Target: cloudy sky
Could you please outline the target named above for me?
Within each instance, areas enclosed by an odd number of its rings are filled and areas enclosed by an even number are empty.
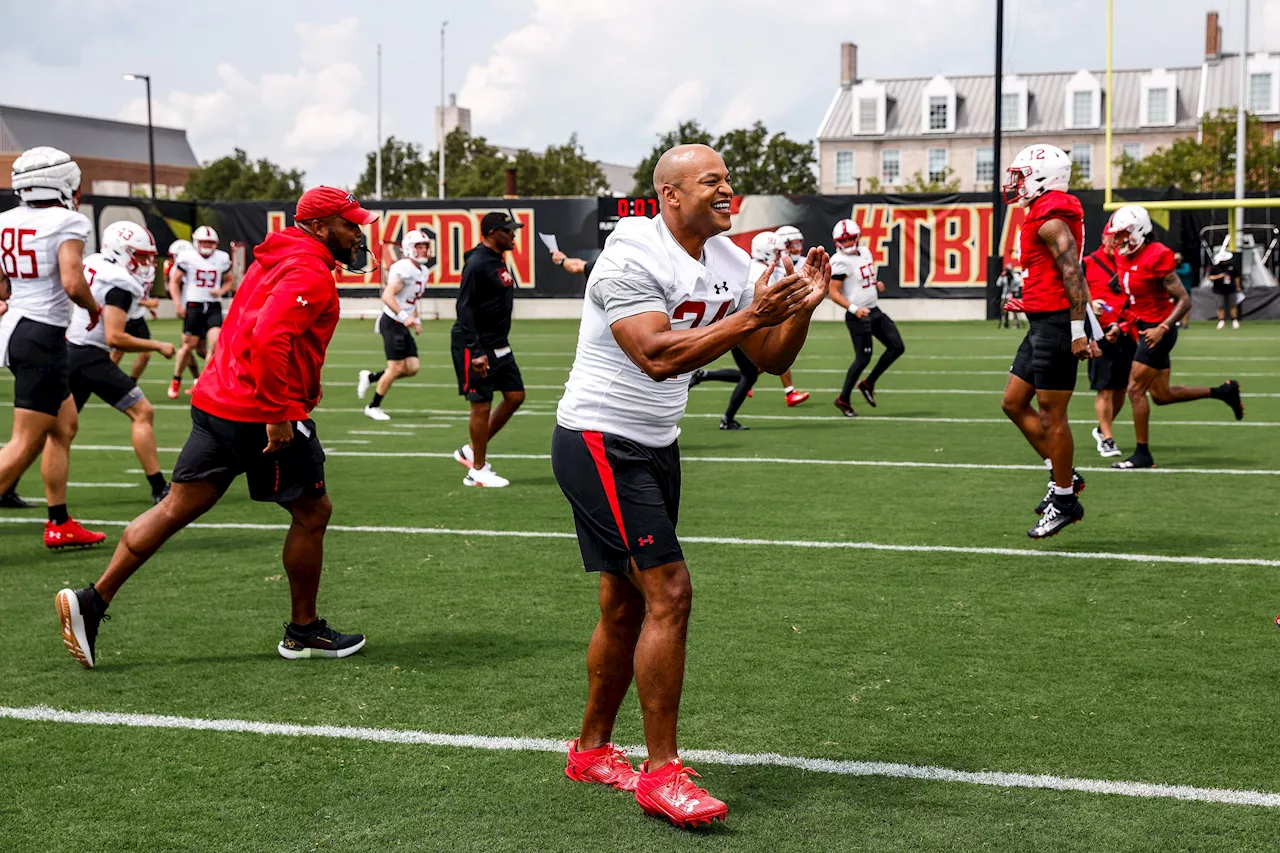
[[[577,132],[590,157],[633,164],[650,149],[655,134],[691,117],[718,131],[759,120],[798,139],[811,139],[839,81],[839,42],[858,42],[860,78],[991,72],[995,0],[479,0],[388,4],[381,15],[369,4],[316,0],[237,0],[184,4],[143,0],[43,0],[37,3],[0,2],[0,104],[145,121],[142,83],[121,81],[123,72],[153,75],[156,123],[186,128],[198,158],[210,160],[237,148],[307,172],[309,182],[353,184],[376,140],[375,44],[383,44],[383,132],[434,146],[433,113],[440,91],[440,23],[448,18],[446,85],[473,114],[473,131],[495,143],[539,149]],[[1011,73],[1103,67],[1105,58],[1104,0],[1006,0],[1006,69]],[[1117,0],[1117,67],[1194,65],[1202,61],[1206,10],[1221,12],[1228,50],[1239,49],[1244,0]],[[1252,0],[1250,48],[1280,51],[1280,0]]]

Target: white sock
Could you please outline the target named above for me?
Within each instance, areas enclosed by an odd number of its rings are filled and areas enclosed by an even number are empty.
[[[1074,490],[1073,486],[1061,487],[1055,484],[1053,488],[1055,495],[1062,496],[1066,496],[1074,494]]]
[[[794,386],[786,386],[788,387],[784,388],[784,393],[789,394],[794,392]]]
[[[1046,458],[1043,461],[1046,469],[1052,470],[1052,463],[1050,459]]]

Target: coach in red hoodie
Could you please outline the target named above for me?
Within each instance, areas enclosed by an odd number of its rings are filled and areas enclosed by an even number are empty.
[[[215,506],[237,475],[245,474],[252,500],[281,504],[292,516],[282,554],[290,585],[293,612],[277,650],[285,658],[344,657],[362,648],[364,635],[339,633],[317,616],[316,599],[322,565],[323,537],[333,508],[324,486],[324,454],[310,413],[321,397],[320,372],[341,312],[333,272],[336,263],[350,264],[364,240],[361,228],[377,219],[345,191],[319,186],[306,192],[297,203],[295,225],[270,235],[255,249],[255,258],[233,300],[215,355],[192,394],[192,431],[174,467],[170,496],[128,525],[102,579],[84,590],[61,590],[57,600],[65,644],[82,665],[93,667],[97,632],[106,607],[124,582],[173,535]]]

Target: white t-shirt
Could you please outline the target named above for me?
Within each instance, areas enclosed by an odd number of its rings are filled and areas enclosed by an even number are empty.
[[[851,255],[838,251],[831,256],[832,276],[845,276],[842,285],[842,293],[851,305],[847,312],[851,313],[859,308],[872,308],[878,305],[878,290],[875,285],[877,269],[871,254],[867,248],[859,247],[856,253]]]
[[[652,219],[637,217],[619,221],[595,264],[587,288],[574,362],[557,410],[557,422],[566,429],[613,433],[650,447],[664,447],[674,442],[687,404],[689,373],[659,383],[646,375],[621,349],[609,328],[613,322],[643,313],[665,311],[674,330],[702,327],[748,307],[754,295],[754,283],[748,276],[750,257],[725,236],[715,236],[706,242],[701,260],[694,260],[674,239],[660,216]]]
[[[96,252],[83,260],[85,274],[95,301],[105,309],[109,292],[118,289],[128,294],[131,300],[125,312],[129,314],[143,296],[143,285],[131,274],[112,259]],[[105,336],[105,322],[101,321],[91,330],[86,329],[89,322],[88,312],[80,306],[74,306],[66,337],[68,343],[83,346],[92,346],[110,352]]]
[[[194,249],[182,252],[175,260],[175,265],[182,270],[184,276],[183,303],[200,302],[219,302],[220,298],[215,292],[221,288],[224,274],[231,269],[232,264],[229,255],[221,250],[216,250],[207,258]]]
[[[404,287],[394,296],[401,311],[408,310],[412,311],[416,302],[424,292],[428,276],[428,269],[407,258],[402,258],[394,263],[388,270],[388,284],[392,277],[399,279]],[[383,314],[399,322],[399,317],[383,304]]]
[[[63,288],[57,253],[63,243],[72,240],[87,242],[91,232],[91,224],[85,215],[60,206],[38,208],[22,205],[0,213],[0,267],[10,279],[11,295],[8,301],[10,322],[13,326],[23,317],[65,329],[70,322],[72,302]]]

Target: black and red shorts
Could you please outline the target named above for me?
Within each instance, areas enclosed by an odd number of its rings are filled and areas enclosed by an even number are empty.
[[[490,350],[475,351],[465,346],[461,332],[455,327],[451,333],[451,353],[460,395],[469,401],[487,403],[492,401],[494,392],[521,392],[525,391],[522,376],[513,354],[508,347],[501,356]],[[470,361],[480,355],[488,355],[489,370],[484,377],[476,376]]]
[[[1145,338],[1140,334],[1134,359],[1136,363],[1144,364],[1158,371],[1171,370],[1171,364],[1170,354],[1176,344],[1178,332],[1176,326],[1169,329],[1158,344],[1154,347],[1149,346]],[[1140,332],[1159,326],[1159,322],[1150,322],[1138,321],[1137,327]]]
[[[610,433],[573,431],[557,425],[553,434],[551,459],[554,476],[573,510],[577,536],[585,570],[624,574],[630,570],[631,560],[641,570],[684,560],[676,533],[681,489],[681,477],[678,442],[656,449]]]
[[[1029,329],[1016,354],[1009,372],[1038,390],[1061,391],[1074,391],[1080,361],[1073,353],[1071,347],[1071,334],[1069,311],[1046,313],[1028,313]]]

